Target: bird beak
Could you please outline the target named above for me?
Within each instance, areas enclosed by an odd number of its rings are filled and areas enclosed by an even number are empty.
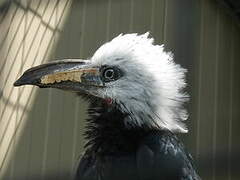
[[[24,73],[14,84],[14,86],[31,85],[35,85],[41,88],[55,88],[74,91],[77,92],[82,92],[89,93],[93,87],[100,87],[104,86],[104,85],[101,79],[100,73],[100,69],[97,67],[93,67],[89,60],[71,59],[66,60],[61,60],[44,64],[31,68],[24,72]]]

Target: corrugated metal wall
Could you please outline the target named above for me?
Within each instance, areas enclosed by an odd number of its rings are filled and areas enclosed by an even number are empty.
[[[53,59],[72,58],[88,58],[103,43],[120,33],[133,32],[141,33],[150,31],[158,44],[164,43],[167,49],[174,52],[176,61],[188,69],[188,90],[193,98],[188,106],[190,113],[188,124],[190,132],[181,136],[186,145],[195,158],[202,179],[226,179],[231,180],[240,178],[239,164],[240,158],[239,154],[240,148],[239,138],[240,118],[240,74],[238,70],[240,66],[240,31],[236,21],[221,7],[214,1],[204,0],[193,1],[189,0],[100,0],[81,0],[77,1],[65,0],[48,0],[44,1],[36,0],[22,0],[20,1],[11,1],[0,8],[0,129],[0,179],[70,179],[80,153],[83,151],[83,137],[85,113],[87,106],[86,102],[72,94],[54,89],[39,89],[35,87],[29,87],[13,88],[12,84],[23,71],[30,67]]]

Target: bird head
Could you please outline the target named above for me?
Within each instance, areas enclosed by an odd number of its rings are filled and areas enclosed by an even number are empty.
[[[132,34],[119,35],[109,42],[102,45],[89,60],[72,59],[68,59],[56,61],[34,67],[26,71],[14,84],[15,86],[28,85],[35,85],[44,88],[55,88],[73,91],[79,94],[86,94],[89,96],[96,97],[108,102],[109,106],[116,106],[121,112],[129,114],[124,120],[125,127],[132,126],[165,129],[175,132],[188,132],[182,121],[188,118],[186,111],[183,107],[184,102],[188,101],[188,95],[182,91],[186,85],[185,80],[185,74],[186,70],[178,65],[173,60],[173,55],[169,52],[164,52],[164,45],[153,45],[153,38],[149,38],[149,32],[142,35]]]

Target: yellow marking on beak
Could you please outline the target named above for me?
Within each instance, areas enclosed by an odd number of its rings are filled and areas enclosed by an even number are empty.
[[[41,83],[44,84],[52,84],[56,82],[58,83],[64,81],[81,82],[81,76],[86,73],[95,75],[99,75],[99,71],[97,69],[91,68],[93,69],[86,69],[70,71],[61,72],[57,72],[53,74],[49,74],[42,77],[41,79]]]

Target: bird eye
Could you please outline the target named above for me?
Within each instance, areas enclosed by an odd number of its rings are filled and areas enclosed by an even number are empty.
[[[112,80],[114,77],[114,70],[112,69],[107,69],[105,70],[103,75],[105,79],[107,79]]]
[[[118,68],[114,67],[105,67],[102,71],[102,77],[105,82],[108,82],[116,80],[121,77],[121,72]]]

